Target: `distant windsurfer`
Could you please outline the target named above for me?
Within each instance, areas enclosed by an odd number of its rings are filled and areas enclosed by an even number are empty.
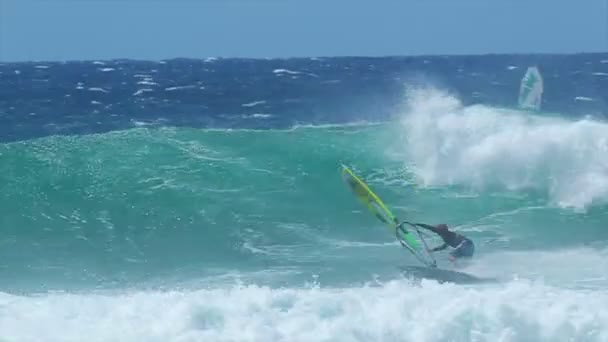
[[[450,261],[455,262],[456,259],[461,258],[470,258],[473,256],[475,247],[472,240],[458,233],[449,230],[447,224],[439,224],[435,226],[419,223],[414,223],[413,225],[430,230],[438,235],[443,239],[444,243],[443,245],[430,249],[429,252],[433,252],[443,250],[449,246],[455,248],[454,250],[450,252],[449,257]]]

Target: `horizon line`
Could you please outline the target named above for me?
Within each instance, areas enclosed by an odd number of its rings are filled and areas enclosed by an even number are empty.
[[[319,59],[358,58],[374,59],[395,58],[417,58],[460,57],[515,56],[564,56],[589,55],[608,54],[608,51],[591,51],[569,52],[535,52],[527,53],[517,52],[509,53],[505,52],[497,53],[468,53],[440,54],[378,55],[344,55],[326,56],[322,55],[312,56],[262,57],[232,57],[212,56],[190,57],[145,58],[138,58],[120,57],[114,58],[84,59],[62,59],[18,60],[4,60],[0,59],[0,64],[54,63],[85,62],[101,62],[124,61],[147,62],[156,62],[176,60],[268,60]]]

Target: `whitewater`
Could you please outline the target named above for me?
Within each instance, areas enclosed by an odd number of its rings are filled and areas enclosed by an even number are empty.
[[[399,98],[381,110],[387,115],[331,116],[335,104],[311,112],[312,120],[304,120],[299,108],[287,117],[278,109],[312,102],[294,97],[238,96],[213,121],[206,116],[195,124],[190,113],[169,117],[161,110],[156,118],[132,116],[125,121],[121,112],[96,123],[102,110],[88,116],[63,116],[39,126],[42,114],[27,117],[20,126],[9,109],[1,117],[11,124],[0,144],[0,341],[608,341],[608,123],[600,115],[576,115],[565,110],[534,113],[489,103],[470,103],[470,98],[434,82],[399,82]],[[399,218],[413,222],[444,223],[476,242],[475,259],[456,270],[481,278],[497,280],[483,283],[440,282],[403,271],[419,262],[397,243],[390,231],[360,206],[340,177],[340,164],[348,165],[369,184]],[[186,106],[193,93],[222,87],[208,80],[204,83],[195,78],[170,82],[138,64],[108,63],[99,72],[104,81],[81,83],[85,106],[124,105],[124,101],[106,98],[119,88],[116,79],[104,79],[116,69],[147,76],[160,89],[133,95],[134,104],[160,111],[159,92]],[[344,83],[353,75],[294,66],[289,60],[259,67],[279,82],[314,82],[319,88]],[[51,73],[58,67],[15,66],[28,78],[28,67],[32,73]],[[452,269],[446,252],[436,253],[440,268]],[[377,106],[380,98],[370,95],[360,100]],[[322,59],[306,62],[323,64],[341,64]],[[501,72],[519,72],[506,63]],[[204,62],[208,69],[222,60]],[[146,77],[132,77],[134,86]]]

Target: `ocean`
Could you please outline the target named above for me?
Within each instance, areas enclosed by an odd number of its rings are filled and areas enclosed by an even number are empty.
[[[608,341],[608,53],[604,54],[305,58],[283,59],[176,59],[157,61],[128,60],[0,63],[0,341]],[[390,230],[364,209],[341,178],[341,164],[347,165],[375,191],[401,220],[433,224],[444,223],[475,241],[474,259],[454,269],[445,251],[435,253],[439,267],[492,281],[466,282],[407,271],[422,264],[401,247]],[[545,85],[541,112],[517,110],[519,83],[529,65],[538,65]],[[437,237],[429,238],[431,246],[441,244]]]

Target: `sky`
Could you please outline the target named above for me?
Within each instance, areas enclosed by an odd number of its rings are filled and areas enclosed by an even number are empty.
[[[74,0],[0,0],[0,61],[50,61],[114,59],[122,58],[152,60],[181,57],[193,58],[220,57],[280,58],[289,57],[416,55],[513,53],[567,53],[608,51],[608,0],[349,0]]]

